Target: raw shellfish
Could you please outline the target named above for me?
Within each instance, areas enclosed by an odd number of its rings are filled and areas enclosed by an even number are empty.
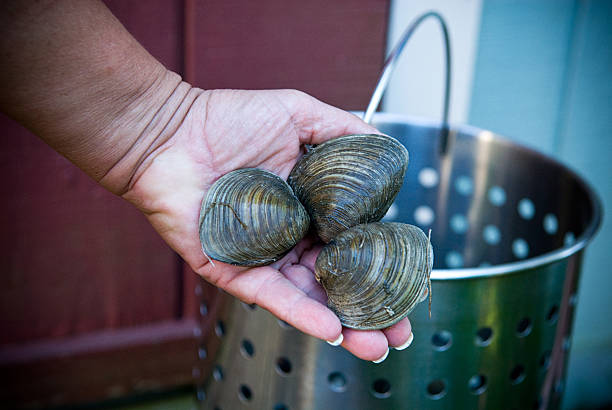
[[[208,191],[202,203],[199,224],[199,233],[203,251],[209,257],[215,260],[241,266],[259,266],[269,264],[283,257],[307,233],[309,226],[309,216],[288,185],[283,179],[267,171],[252,168],[233,171],[221,177]]]
[[[320,238],[327,243],[342,231],[358,224],[380,221],[393,202],[402,185],[408,162],[408,153],[405,147],[392,137],[374,134],[366,135],[349,135],[335,138],[313,148],[296,164],[287,181],[310,215],[313,224]]]
[[[381,329],[392,325],[410,313],[417,303],[422,301],[433,265],[433,253],[427,236],[416,226],[399,223],[379,223],[358,225],[341,233],[324,247],[316,260],[315,269],[316,278],[326,290],[330,309],[337,315],[344,326],[357,329]]]

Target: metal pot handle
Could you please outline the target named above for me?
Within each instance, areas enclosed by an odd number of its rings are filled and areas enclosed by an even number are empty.
[[[442,122],[443,136],[448,136],[448,120],[450,93],[451,73],[451,56],[449,35],[446,23],[442,16],[438,12],[430,11],[423,14],[416,19],[408,26],[384,63],[383,69],[362,120],[368,123],[372,120],[373,115],[379,104],[383,94],[387,86],[398,59],[408,41],[417,27],[425,20],[430,17],[434,17],[439,21],[444,39],[445,49],[445,67],[446,71],[445,82],[444,106]],[[447,144],[443,143],[443,147]]]

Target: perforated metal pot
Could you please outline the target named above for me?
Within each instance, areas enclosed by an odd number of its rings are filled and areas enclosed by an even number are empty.
[[[433,287],[432,319],[428,318],[427,303],[422,303],[410,316],[415,336],[412,346],[404,351],[392,351],[386,361],[379,365],[362,361],[342,350],[303,334],[281,322],[262,309],[245,305],[228,297],[217,318],[217,337],[221,343],[215,369],[206,382],[202,409],[320,409],[339,408],[362,409],[472,409],[476,408],[503,409],[558,408],[564,381],[581,261],[585,247],[600,224],[601,208],[599,200],[586,183],[563,165],[541,154],[498,137],[493,133],[470,127],[452,127],[448,139],[440,137],[440,126],[397,115],[377,114],[372,122],[383,132],[396,137],[409,149],[411,160],[403,188],[386,218],[418,225],[431,230],[436,262],[432,275]]]
[[[214,369],[197,392],[203,408],[208,409],[414,409],[552,409],[560,407],[583,251],[599,227],[602,209],[598,197],[582,179],[559,162],[486,131],[467,126],[447,127],[450,81],[450,44],[446,25],[439,13],[429,12],[418,17],[406,30],[387,60],[364,117],[384,133],[395,137],[407,147],[411,158],[402,190],[385,218],[417,225],[431,231],[436,263],[432,272],[433,300],[431,320],[424,302],[410,316],[415,336],[413,344],[405,351],[392,351],[383,364],[363,362],[346,352],[299,332],[257,307],[249,306],[227,296],[215,310],[215,333],[199,351],[216,352]],[[433,123],[398,115],[374,113],[402,49],[420,22],[433,17],[440,23],[446,48],[446,86],[442,123]],[[208,364],[210,356],[199,355]]]

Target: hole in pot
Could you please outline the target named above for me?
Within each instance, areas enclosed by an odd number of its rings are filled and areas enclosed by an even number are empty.
[[[445,382],[440,379],[432,381],[428,384],[427,389],[427,394],[430,399],[437,400],[443,397],[446,393],[446,389]]]
[[[468,221],[465,215],[461,214],[456,214],[451,217],[450,222],[450,226],[453,232],[457,233],[458,234],[463,234],[467,231],[469,226]]]
[[[570,306],[574,307],[577,303],[578,299],[578,295],[575,293],[573,293],[569,298],[568,302]]]
[[[554,324],[558,319],[559,314],[559,310],[558,306],[554,305],[553,305],[549,311],[546,316],[546,321],[551,324]]]
[[[250,304],[244,303],[246,302],[241,302],[241,303],[245,310],[250,311],[252,311],[256,309],[257,305],[254,303]]]
[[[531,333],[532,327],[531,321],[529,318],[525,317],[520,320],[517,326],[517,336],[521,337],[525,337]]]
[[[459,194],[467,196],[468,195],[472,194],[473,190],[473,183],[471,178],[467,176],[459,176],[455,181],[455,188]]]
[[[543,227],[546,233],[550,234],[548,235],[553,235],[557,233],[558,229],[558,222],[557,217],[553,214],[548,214],[544,215],[543,222]]]
[[[279,374],[283,375],[287,375],[291,372],[292,368],[292,365],[290,361],[285,357],[281,357],[277,359],[276,364],[276,368]]]
[[[375,397],[380,398],[388,398],[391,394],[391,385],[387,379],[381,378],[374,381],[372,385],[372,392]]]
[[[345,376],[340,372],[333,372],[328,375],[328,384],[331,390],[335,391],[336,392],[342,392],[346,390],[346,384],[347,382]]]
[[[562,347],[564,351],[568,351],[570,349],[571,345],[571,340],[569,336],[567,336],[563,338],[563,340]]]
[[[241,343],[241,353],[242,353],[244,357],[249,358],[253,357],[254,353],[254,346],[251,341],[247,339],[243,339]]]
[[[497,206],[503,206],[506,201],[506,194],[504,189],[498,186],[492,186],[488,192],[488,198],[492,205]]]
[[[492,329],[489,327],[481,327],[476,333],[476,345],[481,346],[488,346],[491,342],[492,337],[493,333]]]
[[[241,384],[239,388],[239,397],[241,400],[246,402],[251,401],[252,397],[252,392],[250,388],[245,384]]]
[[[215,329],[215,333],[218,337],[222,338],[225,334],[225,325],[223,321],[220,320],[216,322]]]
[[[471,377],[468,382],[468,388],[472,394],[479,395],[485,392],[487,387],[487,380],[485,376],[481,374],[479,374]]]
[[[439,180],[439,176],[437,171],[433,168],[429,167],[425,167],[419,172],[418,176],[418,180],[421,185],[426,188],[430,188],[434,187],[438,184]]]
[[[446,350],[451,347],[452,341],[452,337],[451,333],[445,330],[437,332],[432,335],[431,342],[435,350],[442,351]]]
[[[501,239],[501,234],[500,229],[493,225],[488,225],[484,227],[483,232],[483,238],[486,243],[490,245],[496,245],[500,243]]]
[[[215,381],[222,381],[224,377],[224,375],[223,370],[221,366],[218,365],[214,367],[212,374]]]
[[[282,403],[277,403],[274,407],[273,409],[276,410],[288,410],[289,408],[288,406]]]
[[[461,254],[459,252],[455,251],[451,251],[446,254],[445,261],[448,268],[459,268],[463,266],[463,258]]]
[[[525,378],[526,374],[525,373],[525,369],[523,366],[519,364],[513,368],[510,374],[510,379],[512,384],[516,385],[521,383]]]
[[[513,241],[512,246],[512,251],[515,257],[519,259],[523,259],[527,257],[529,252],[529,246],[527,242],[523,239],[522,238],[518,238]]]
[[[196,391],[196,397],[197,401],[204,401],[206,398],[206,394],[205,390],[203,386],[198,386],[198,387]]]
[[[202,302],[200,305],[199,310],[200,315],[202,316],[206,316],[208,313],[208,307],[206,303]]]
[[[432,224],[435,218],[434,211],[430,207],[425,205],[421,205],[415,209],[414,214],[414,219],[418,225],[424,226],[428,226]]]
[[[533,203],[530,199],[526,198],[524,198],[519,201],[517,208],[519,214],[522,218],[527,220],[532,219],[535,214],[535,207]]]
[[[200,346],[198,349],[198,357],[201,361],[202,360],[206,359],[207,355],[207,351],[205,347],[206,346]]]

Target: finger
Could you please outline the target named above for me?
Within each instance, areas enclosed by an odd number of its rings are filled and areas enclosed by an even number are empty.
[[[379,360],[387,355],[389,350],[387,338],[381,330],[359,330],[344,328],[343,331],[344,339],[342,345],[344,348],[356,356],[364,360],[373,361]]]
[[[300,259],[302,254],[307,250],[311,248],[314,239],[309,236],[307,236],[300,240],[297,244],[289,253],[279,260],[269,265],[271,267],[278,270],[282,270],[283,267],[298,263]]]
[[[304,93],[298,92],[293,92],[293,97],[285,100],[300,136],[300,142],[304,144],[319,144],[331,138],[347,134],[368,133],[380,133],[374,127],[366,123],[355,115],[324,103]]]
[[[282,272],[295,286],[305,292],[306,295],[318,301],[322,304],[326,304],[327,300],[327,296],[324,290],[319,283],[315,281],[314,272],[303,265],[293,265],[284,268]]]
[[[412,341],[412,332],[411,325],[408,318],[404,318],[397,323],[390,327],[383,330],[383,334],[384,333],[389,343],[389,346],[402,350],[408,347]]]
[[[310,297],[303,291],[299,289],[278,271],[269,267],[252,268],[243,274],[234,276],[230,282],[217,284],[222,288],[247,303],[254,303],[269,311],[277,317],[305,333],[327,341],[332,341],[338,338],[342,330],[339,319],[325,305]]]
[[[390,334],[390,341],[386,334],[380,331],[363,331],[344,328],[343,331],[344,341],[341,345],[356,356],[365,360],[376,361],[384,357],[388,354],[388,347],[391,342],[398,343],[397,346],[401,346],[406,335],[406,323],[407,325],[407,333],[410,334],[410,324],[406,318],[396,325],[398,326],[387,329]],[[315,280],[313,271],[316,258],[322,247],[317,245],[305,252],[300,260],[300,265],[291,268],[292,276],[291,280],[296,280],[296,285],[305,290],[307,285],[312,289],[319,290],[318,296],[312,296],[325,303],[328,299],[323,289]],[[306,277],[306,272],[311,274],[307,277],[303,278],[303,282],[299,282],[300,273]]]
[[[315,266],[316,260],[323,246],[321,245],[312,245],[312,247],[304,251],[299,261],[300,264],[306,267],[313,272],[315,271]]]
[[[289,266],[294,264],[301,263],[300,260],[305,252],[309,252],[313,246],[313,244],[317,239],[307,234],[302,240],[301,239],[290,252],[281,259],[269,265],[269,266],[273,268],[281,271],[285,266]]]

